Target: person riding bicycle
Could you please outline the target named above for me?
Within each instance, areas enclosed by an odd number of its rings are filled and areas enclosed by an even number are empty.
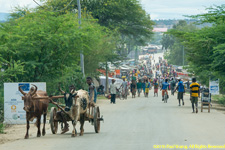
[[[170,84],[171,94],[172,95],[174,95],[174,91],[175,89],[176,83],[172,77]]]
[[[165,82],[162,83],[162,89],[161,87],[162,93],[162,101],[164,101],[164,95],[166,91],[167,94],[167,98],[169,98],[168,91],[169,90],[167,90],[169,86],[168,79],[165,79]]]

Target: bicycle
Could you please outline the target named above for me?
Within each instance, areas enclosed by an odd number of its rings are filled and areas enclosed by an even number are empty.
[[[116,96],[118,98],[121,100],[122,96],[122,91],[119,89],[115,90],[117,91]]]
[[[127,99],[128,92],[127,94],[128,91],[126,89],[122,91],[122,96],[123,100],[126,99]]]
[[[174,88],[171,88],[171,95],[175,96],[174,95],[174,91],[175,92]]]
[[[165,90],[164,97],[164,103],[167,103],[168,97],[167,92]]]

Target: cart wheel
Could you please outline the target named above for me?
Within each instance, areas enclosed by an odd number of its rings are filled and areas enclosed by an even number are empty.
[[[100,131],[100,120],[97,119],[100,118],[100,112],[99,107],[95,107],[94,110],[94,128],[96,133],[99,133]]]
[[[50,124],[51,130],[53,134],[56,134],[58,129],[58,121],[57,121],[53,119],[57,116],[56,115],[57,112],[55,107],[52,107],[50,113]]]
[[[201,112],[203,112],[203,104],[201,102]]]

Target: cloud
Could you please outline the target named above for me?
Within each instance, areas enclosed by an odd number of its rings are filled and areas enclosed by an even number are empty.
[[[155,19],[170,18],[172,19],[178,17],[177,19],[179,19],[183,18],[183,15],[193,15],[202,13],[206,12],[205,9],[207,7],[213,6],[214,4],[219,5],[224,4],[224,0],[140,0],[141,3],[143,7],[151,16],[151,17]],[[33,8],[37,6],[38,5],[33,2],[33,0],[0,0],[0,12],[11,12],[13,7],[18,6],[27,6],[31,8]]]
[[[12,12],[13,8],[16,6],[22,6],[20,7],[28,6],[29,8],[33,8],[37,6],[38,5],[34,3],[33,0],[0,0],[0,12],[8,12],[6,13]]]
[[[206,8],[215,5],[220,5],[224,4],[223,0],[190,0],[186,1],[182,0],[142,0],[140,1],[143,7],[152,17],[153,18],[158,19],[162,19],[169,18],[173,19],[177,17],[179,17],[177,19],[185,18],[182,16],[184,15],[194,15],[203,13],[208,12],[204,9]]]

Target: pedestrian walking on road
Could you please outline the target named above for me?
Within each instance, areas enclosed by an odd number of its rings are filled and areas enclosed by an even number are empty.
[[[188,79],[187,84],[187,89],[190,89],[190,81]]]
[[[137,84],[138,97],[140,97],[140,95],[142,88],[142,83],[140,79],[139,78],[139,82]]]
[[[136,81],[134,80],[132,80],[132,83],[130,85],[132,96],[132,98],[135,98],[136,94],[137,84],[136,86]]]
[[[192,84],[190,86],[190,98],[192,105],[193,113],[195,113],[195,109],[194,104],[196,107],[196,113],[198,113],[198,97],[200,97],[200,85],[196,82],[196,78],[192,78]]]
[[[158,98],[158,91],[159,83],[158,85],[157,80],[156,78],[153,84],[154,86],[154,97],[157,95]]]
[[[178,79],[178,85],[175,91],[178,90],[178,93],[177,98],[179,102],[179,106],[181,106],[180,102],[182,99],[182,105],[184,105],[183,93],[184,94],[185,93],[185,89],[184,86],[183,81],[180,80],[182,79]]]
[[[142,85],[144,96],[145,94],[145,80],[143,80]]]
[[[113,83],[115,83],[115,79],[112,79],[112,83],[110,85],[110,89],[111,99],[111,103],[114,103],[115,105],[116,101],[116,94],[117,88],[115,84]]]
[[[122,87],[122,95],[123,99],[127,99],[127,96],[128,92],[127,91],[128,83],[124,77],[123,80],[122,84],[120,88]]]
[[[150,86],[150,81],[149,83],[147,78],[146,80],[145,85],[145,97],[148,97]]]

